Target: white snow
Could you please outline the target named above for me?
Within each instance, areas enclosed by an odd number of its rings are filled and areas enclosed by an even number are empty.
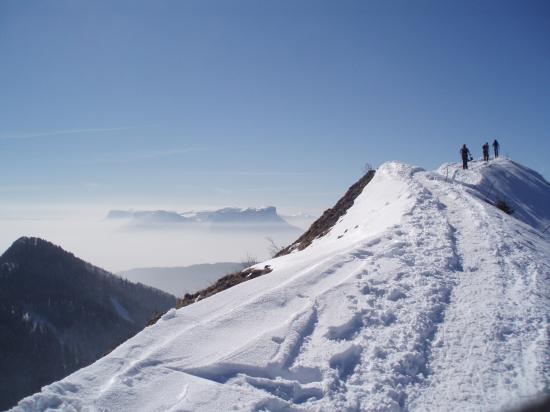
[[[548,330],[550,258],[550,234],[543,229],[549,220],[549,184],[533,171],[503,158],[488,165],[473,161],[471,170],[463,171],[455,164],[445,165],[433,173],[392,161],[382,165],[351,208],[327,235],[314,241],[308,248],[258,265],[270,265],[274,271],[179,310],[169,311],[163,318],[97,362],[21,401],[15,410],[192,411],[248,410],[395,411],[433,411],[496,410],[513,407],[540,396],[550,383],[550,360]],[[484,200],[495,194],[506,199],[516,211],[511,217]]]
[[[175,317],[177,312],[175,308],[173,308],[169,310],[163,315],[162,315],[161,319],[163,320],[167,320],[171,319]]]

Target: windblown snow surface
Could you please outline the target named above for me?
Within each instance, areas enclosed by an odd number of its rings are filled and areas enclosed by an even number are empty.
[[[509,160],[502,159],[488,163],[473,162],[469,171],[463,171],[455,164],[447,164],[432,173],[397,162],[384,163],[353,205],[328,234],[305,249],[258,265],[270,264],[274,271],[182,309],[169,311],[158,323],[144,330],[99,361],[21,401],[15,410],[170,411],[278,410],[363,411],[430,411],[499,410],[515,407],[548,393],[550,370],[548,325],[550,261],[550,236],[543,229],[550,224],[550,186],[540,175]],[[516,211],[511,217],[486,201],[506,200]]]

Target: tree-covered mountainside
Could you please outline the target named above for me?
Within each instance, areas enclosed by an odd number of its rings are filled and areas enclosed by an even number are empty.
[[[0,411],[10,407],[23,397],[39,390],[42,386],[62,378],[76,370],[93,362],[144,328],[151,317],[158,312],[163,312],[175,305],[175,298],[167,293],[139,284],[135,284],[111,274],[84,261],[45,240],[25,237],[17,240],[0,258]]]

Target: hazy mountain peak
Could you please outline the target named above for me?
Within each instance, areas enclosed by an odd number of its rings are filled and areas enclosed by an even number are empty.
[[[172,211],[158,210],[154,211],[116,210],[109,211],[107,215],[107,219],[129,220],[131,224],[144,225],[159,225],[187,223],[202,224],[212,224],[259,225],[269,225],[281,228],[285,227],[289,229],[294,229],[290,224],[278,215],[277,210],[275,206],[267,206],[263,207],[225,207],[220,209],[212,210],[189,211],[181,213]],[[184,225],[179,227],[185,228],[187,226]]]
[[[57,248],[59,247],[46,240],[36,237],[31,237],[23,236],[13,242],[12,247],[16,248],[22,248],[43,247],[48,247]]]

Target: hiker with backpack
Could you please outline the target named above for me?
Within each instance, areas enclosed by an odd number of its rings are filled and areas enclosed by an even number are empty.
[[[499,154],[499,148],[500,146],[497,140],[495,138],[492,144],[494,151],[494,157],[495,159],[498,158]]]
[[[462,157],[463,165],[463,169],[468,169],[468,160],[471,160],[471,157],[469,149],[466,146],[466,144],[463,144],[462,149],[461,147],[460,152]]]
[[[487,162],[489,161],[489,145],[487,141],[482,147],[483,155],[483,160]]]

